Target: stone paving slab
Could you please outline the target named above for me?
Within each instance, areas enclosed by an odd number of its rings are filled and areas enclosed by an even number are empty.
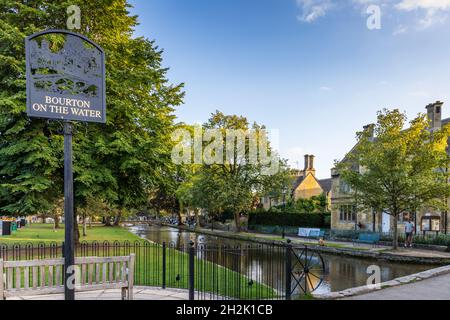
[[[409,294],[412,299],[421,299],[426,298],[431,300],[440,299],[450,299],[450,266],[444,266],[442,267],[429,270],[415,274],[402,277],[382,283],[377,287],[371,286],[364,286],[352,288],[337,292],[315,295],[315,298],[324,300],[349,299],[371,300],[372,298],[377,300],[394,299],[410,299]],[[448,291],[444,294],[441,293],[443,288]]]
[[[188,300],[188,291],[179,289],[166,289],[147,287],[134,287],[134,300]],[[76,293],[76,300],[121,300],[121,290],[114,289],[110,290],[102,290],[87,292],[82,292]],[[44,295],[21,297],[8,298],[7,300],[64,300],[64,294],[52,294],[50,295]]]
[[[450,300],[450,274],[448,274],[421,281],[384,289],[377,291],[356,296],[348,297],[341,300]]]

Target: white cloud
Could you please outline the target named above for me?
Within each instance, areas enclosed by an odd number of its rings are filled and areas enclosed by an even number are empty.
[[[301,12],[297,17],[297,19],[303,22],[309,23],[313,22],[319,18],[325,16],[328,12],[334,6],[331,0],[296,0],[297,4],[301,11]]]
[[[423,17],[418,20],[418,24],[420,28],[424,29],[436,24],[443,23],[447,20],[447,14],[446,12],[450,10],[450,0],[402,0],[394,6],[399,10],[408,12],[415,11],[424,11],[425,13]]]
[[[320,90],[325,91],[332,91],[332,88],[331,88],[327,86],[324,86],[320,87]]]
[[[332,10],[336,8],[341,8],[345,6],[355,10],[360,10],[363,16],[367,16],[367,7],[370,5],[378,5],[382,8],[383,18],[387,15],[392,17],[391,13],[397,10],[406,13],[414,13],[416,26],[416,29],[425,29],[433,25],[446,22],[450,11],[450,0],[343,0],[295,0],[300,12],[297,16],[298,20],[305,23],[311,23],[327,15]],[[398,35],[409,31],[414,28],[405,24],[399,24],[393,32],[393,35]]]
[[[433,10],[445,10],[450,9],[450,0],[401,0],[396,6],[397,9],[409,11],[420,9]]]

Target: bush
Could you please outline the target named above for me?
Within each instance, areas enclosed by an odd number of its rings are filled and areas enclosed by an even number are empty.
[[[437,235],[433,234],[428,234],[424,235],[422,234],[418,234],[413,236],[413,243],[420,245],[431,245],[446,246],[450,246],[450,235],[441,234]],[[358,238],[361,233],[372,233],[371,231],[365,230],[331,230],[331,238],[337,240],[352,241]],[[393,242],[393,232],[385,233],[381,233],[375,232],[380,234],[380,240],[383,242]],[[398,237],[399,243],[405,242],[405,234],[399,231]]]
[[[328,213],[280,213],[274,212],[256,211],[249,214],[249,226],[290,226],[294,227],[315,228],[329,228],[329,223],[331,219],[331,215]]]

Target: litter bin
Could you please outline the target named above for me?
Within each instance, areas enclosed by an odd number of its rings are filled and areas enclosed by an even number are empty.
[[[26,225],[26,219],[20,219],[20,225],[21,227],[25,227]]]
[[[15,222],[11,222],[11,230],[12,232],[17,231],[17,223]]]
[[[3,221],[2,224],[2,235],[5,236],[11,235],[12,227],[12,226],[11,222],[7,221]]]

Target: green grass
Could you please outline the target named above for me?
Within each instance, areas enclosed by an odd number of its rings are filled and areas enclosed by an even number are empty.
[[[92,251],[92,246],[88,246],[82,255],[87,256],[106,255],[125,256],[131,253],[136,253],[135,278],[135,284],[141,286],[149,286],[162,287],[162,245],[147,242],[122,227],[107,227],[95,225],[87,231],[87,237],[81,237],[81,241],[91,242],[96,241],[101,245],[103,241],[108,241],[111,246],[115,240],[119,242],[130,241],[130,246],[126,248],[122,246],[117,248],[111,247],[109,251]],[[205,260],[195,258],[196,288],[208,295],[211,291],[218,295],[243,299],[263,299],[278,298],[277,292],[269,286],[251,280],[247,276]],[[36,246],[40,243],[50,244],[55,243],[61,244],[64,239],[64,225],[54,233],[52,224],[32,224],[15,232],[10,236],[0,237],[0,245],[5,244],[9,246],[16,244],[23,246],[30,243]],[[188,289],[189,272],[188,265],[189,257],[187,253],[179,251],[173,248],[167,248],[167,266],[166,287]],[[42,258],[37,251],[35,257],[26,256],[22,251],[20,259]],[[135,240],[140,242],[138,246],[134,246]],[[77,250],[77,256],[81,252]]]
[[[64,241],[64,225],[62,225],[54,232],[52,224],[32,224],[25,227],[26,228],[19,229],[10,236],[0,236],[0,244],[31,243],[35,244],[43,242],[48,243],[54,242],[61,243]],[[80,226],[80,241],[84,241],[91,242],[96,241],[100,242],[107,241],[133,241],[142,240],[142,239],[121,227],[108,227],[97,225],[93,225],[91,229],[87,227],[87,236],[82,238],[82,229]]]

